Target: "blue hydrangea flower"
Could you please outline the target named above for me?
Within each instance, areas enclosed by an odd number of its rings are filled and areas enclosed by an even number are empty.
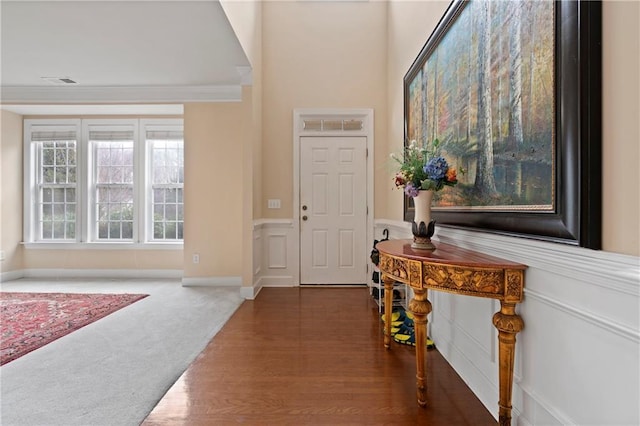
[[[415,197],[418,195],[419,191],[411,182],[407,183],[404,189],[405,194],[410,197]]]
[[[437,181],[445,179],[446,174],[449,167],[447,161],[442,157],[434,157],[424,166],[423,170],[427,177],[432,180]]]

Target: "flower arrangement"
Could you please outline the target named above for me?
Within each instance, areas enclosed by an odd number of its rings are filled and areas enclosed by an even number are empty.
[[[440,191],[445,186],[453,186],[457,184],[457,173],[455,168],[449,166],[445,158],[437,154],[438,152],[439,142],[436,138],[431,145],[419,146],[415,140],[412,140],[409,145],[405,148],[401,159],[393,153],[390,157],[400,164],[400,168],[393,179],[396,187],[404,189],[405,194],[411,197],[417,197],[419,190],[427,190]]]

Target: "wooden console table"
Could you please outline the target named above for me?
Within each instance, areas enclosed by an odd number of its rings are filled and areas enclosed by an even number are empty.
[[[527,266],[447,244],[435,242],[436,250],[418,250],[411,248],[411,240],[389,240],[380,242],[376,246],[380,254],[379,267],[385,290],[385,318],[384,347],[390,349],[391,318],[393,285],[395,281],[406,283],[413,289],[414,297],[409,304],[409,310],[414,314],[417,373],[417,397],[419,405],[426,406],[427,401],[426,364],[426,332],[427,316],[433,308],[427,298],[427,290],[430,289],[452,293],[500,300],[501,310],[493,315],[493,324],[498,329],[499,351],[499,425],[511,425],[511,403],[516,335],[524,326],[523,320],[515,312],[515,306],[523,300],[524,272]]]

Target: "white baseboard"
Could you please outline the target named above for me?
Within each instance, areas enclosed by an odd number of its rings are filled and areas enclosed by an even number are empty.
[[[24,277],[24,271],[22,270],[15,270],[13,271],[9,271],[0,273],[0,282],[4,282],[16,280]]]
[[[182,278],[182,286],[186,287],[195,286],[225,287],[241,287],[242,283],[241,277],[237,276],[229,276],[227,277],[191,277],[193,278],[185,277]]]
[[[254,300],[257,296],[263,287],[258,283],[252,287],[248,287],[244,286],[240,288],[240,293],[241,297],[247,300]]]
[[[497,386],[492,380],[496,379],[491,377],[475,365],[474,360],[470,358],[457,346],[457,342],[435,337],[437,333],[432,325],[433,334],[432,335],[437,348],[440,353],[454,369],[463,380],[481,401],[494,418],[498,419],[498,405],[494,404],[498,390]]]
[[[576,424],[565,413],[561,412],[560,408],[555,406],[543,396],[533,391],[528,387],[523,385],[522,383],[518,383],[517,387],[521,390],[523,399],[530,405],[532,410],[536,413],[537,423],[535,424],[546,424],[569,425]],[[524,416],[520,416],[517,424],[522,424],[526,426],[533,424],[527,420]]]
[[[294,283],[293,277],[289,276],[263,276],[261,279],[262,287],[297,287],[298,285]]]
[[[134,279],[139,278],[166,278],[177,279],[181,278],[183,274],[183,270],[143,269],[26,269],[22,271],[22,277],[27,278],[49,278],[53,279],[60,278],[128,278]]]

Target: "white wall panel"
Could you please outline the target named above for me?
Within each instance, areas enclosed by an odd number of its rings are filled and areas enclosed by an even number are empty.
[[[268,261],[267,268],[272,269],[287,269],[287,235],[283,233],[270,233],[268,236],[268,249],[267,253],[268,257]]]
[[[295,241],[294,227],[291,220],[269,219],[254,221],[254,268],[255,273],[252,294],[252,298],[256,296],[262,287],[290,287],[298,284],[297,280],[298,272],[293,249]]]
[[[525,297],[518,310],[526,326],[517,336],[513,397],[514,424],[529,425],[640,425],[638,406],[640,395],[640,258],[564,245],[450,228],[437,227],[435,239],[529,265],[525,278]],[[484,299],[472,300],[468,297],[430,291],[429,298],[433,305],[428,331],[438,349],[491,412],[497,417],[497,334],[491,323],[492,314],[499,309],[499,302]],[[411,238],[409,223],[377,220],[375,233],[379,240],[383,229],[388,228],[392,239]]]
[[[253,234],[253,261],[254,277],[260,275],[262,268],[262,252],[261,248],[262,242],[262,236],[259,231],[254,229]]]

